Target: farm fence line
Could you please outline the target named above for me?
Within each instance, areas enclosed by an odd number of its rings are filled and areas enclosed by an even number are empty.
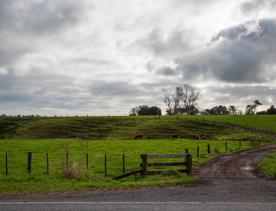
[[[56,175],[61,173],[66,174],[72,170],[81,170],[87,172],[93,173],[93,175],[101,175],[105,177],[113,176],[112,177],[124,174],[128,171],[136,170],[139,166],[141,153],[117,153],[101,154],[85,152],[86,153],[73,153],[67,152],[57,155],[51,152],[39,153],[28,151],[23,157],[19,159],[11,152],[5,152],[2,157],[2,173],[0,176],[20,175],[43,174],[48,175],[54,174]],[[219,147],[215,144],[206,143],[206,145],[197,145],[195,149],[193,150],[186,148],[193,157],[193,164],[200,164],[205,159],[214,157],[219,155],[248,148],[248,146],[243,146],[242,141],[237,141],[233,149],[233,145],[229,146],[229,142],[225,141],[223,146]]]

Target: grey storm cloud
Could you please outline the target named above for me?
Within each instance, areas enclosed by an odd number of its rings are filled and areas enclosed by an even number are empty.
[[[34,0],[24,1],[16,0],[12,1],[8,0],[0,0],[0,38],[1,42],[0,49],[0,66],[9,67],[13,67],[13,64],[20,58],[30,52],[34,52],[37,46],[35,42],[32,42],[33,39],[38,40],[42,40],[46,37],[59,32],[69,26],[71,27],[81,19],[82,13],[86,8],[83,2],[79,2],[71,0],[59,0],[55,1],[47,0]]]
[[[249,0],[251,1],[247,1],[241,4],[240,8],[242,12],[246,13],[250,13],[259,11],[263,9],[270,9],[272,10],[276,8],[276,0]]]
[[[275,59],[276,55],[276,20],[272,19],[261,19],[254,28],[250,27],[253,23],[249,22],[220,31],[212,40],[210,45],[205,51],[188,56],[178,58],[174,61],[177,65],[175,69],[179,74],[182,74],[184,79],[195,79],[198,77],[202,76],[207,79],[210,78],[215,78],[219,81],[244,83],[251,82],[262,82],[274,80],[276,77],[276,70],[272,68],[276,63]],[[156,73],[159,74],[163,72],[158,69]],[[166,71],[162,74],[167,75]]]
[[[90,91],[92,97],[108,104],[111,100],[119,99],[120,104],[125,108],[129,109],[131,104],[133,107],[134,105],[143,104],[156,105],[162,101],[162,90],[164,87],[164,83],[142,83],[138,85],[136,84],[132,84],[128,82],[124,81],[109,81],[111,82],[97,80],[91,82]],[[110,105],[113,106],[115,105]]]
[[[222,104],[230,104],[234,102],[238,102],[245,105],[251,103],[255,100],[260,100],[261,103],[269,105],[271,102],[268,101],[269,98],[274,99],[276,95],[276,89],[268,85],[261,85],[263,86],[255,85],[247,85],[243,86],[234,86],[214,87],[210,87],[205,90],[209,93],[216,93],[217,97],[216,96],[216,101]]]
[[[90,92],[95,96],[114,97],[122,96],[120,97],[126,96],[124,97],[135,96],[140,96],[146,93],[145,92],[142,88],[139,88],[139,86],[130,84],[124,81],[109,82],[103,81],[93,81],[92,85],[90,87]]]
[[[0,0],[1,7],[0,8],[0,30],[14,30],[18,32],[33,33],[47,33],[61,29],[65,26],[69,25],[79,20],[84,5],[80,2],[69,0],[61,0],[55,1],[47,0],[33,1],[35,0],[27,1],[21,1],[17,0],[13,1],[7,0]]]
[[[28,52],[28,49],[10,49],[1,49],[1,46],[0,49],[0,67],[2,66],[6,66],[13,65],[14,61],[15,61],[27,52]]]
[[[245,25],[244,24],[240,24],[242,25],[232,27],[221,31],[218,34],[218,35],[213,38],[212,37],[212,41],[216,41],[221,37],[226,37],[230,39],[239,39],[239,37],[247,32],[247,29]]]
[[[167,36],[164,33],[161,29],[155,28],[148,34],[146,38],[139,40],[135,43],[146,48],[147,49],[151,50],[154,54],[159,55],[167,56],[176,55],[190,49],[189,41],[188,41],[190,36],[191,36],[188,31],[182,30],[174,30],[170,32]]]
[[[24,75],[17,75],[15,70],[9,69],[7,73],[0,75],[0,101],[2,105],[11,106],[11,105],[30,106],[34,108],[42,108],[46,107],[76,109],[82,107],[89,106],[89,104],[99,104],[102,106],[115,98],[125,102],[131,103],[148,102],[148,99],[140,100],[152,92],[153,88],[148,91],[146,85],[137,86],[126,82],[110,82],[95,80],[90,80],[86,83],[80,84],[75,83],[74,77],[67,76],[47,73],[42,73],[35,69]],[[87,83],[93,84],[90,87]]]
[[[30,70],[27,74],[21,75],[16,74],[16,70],[11,68],[9,68],[5,74],[1,74],[0,81],[0,90],[8,90],[15,89],[25,91],[30,91],[28,90],[35,91],[32,89],[36,88],[40,88],[44,86],[48,88],[55,87],[62,81],[68,83],[62,83],[61,86],[65,85],[69,86],[73,81],[73,77],[67,76],[48,73],[43,73],[37,69],[33,68],[35,69]]]
[[[160,75],[168,76],[172,76],[177,75],[177,71],[173,68],[165,66],[166,67],[162,67],[156,70],[156,73]]]
[[[0,75],[0,101],[2,105],[12,105],[29,106],[36,107],[40,108],[49,106],[54,107],[60,107],[73,108],[83,106],[87,100],[85,97],[80,96],[82,89],[74,84],[75,81],[73,77],[61,75],[46,73],[42,73],[35,69],[24,75],[17,75],[13,69],[8,69],[8,73]]]
[[[114,101],[116,98],[122,105],[122,109],[129,109],[130,105],[135,105],[141,103],[149,104],[148,103],[154,104],[156,96],[160,92],[162,85],[156,86],[148,88],[147,84],[137,85],[129,83],[125,81],[120,81],[110,82],[93,79],[78,84],[74,77],[62,75],[41,72],[39,69],[33,69],[23,75],[16,74],[16,70],[9,68],[6,73],[0,73],[0,108],[5,109],[18,106],[21,108],[30,109],[48,108],[63,109],[73,109],[88,108],[107,109],[108,105],[113,109],[116,104],[109,105],[110,101]],[[149,99],[144,96],[152,96]],[[157,86],[158,90],[154,90]],[[124,105],[125,102],[129,105]]]

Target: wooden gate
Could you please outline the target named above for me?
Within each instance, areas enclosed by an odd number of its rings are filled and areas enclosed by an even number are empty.
[[[184,153],[182,154],[142,154],[141,156],[142,162],[139,167],[142,167],[141,171],[141,175],[151,175],[165,173],[187,173],[187,175],[191,175],[192,171],[192,158],[191,154]],[[150,159],[154,159],[155,158],[182,158],[184,159],[181,161],[159,162],[150,162]],[[175,170],[163,169],[159,169],[157,170],[153,168],[155,167],[163,167],[166,166],[181,166],[183,167]]]
[[[192,157],[190,153],[189,155],[187,150],[186,149],[186,153],[180,154],[141,154],[141,157],[142,161],[140,164],[141,169],[129,172],[114,178],[115,179],[120,179],[131,175],[135,175],[139,174],[143,176],[150,175],[166,173],[166,174],[171,173],[169,174],[175,173],[173,174],[185,173],[188,175],[192,175]],[[182,158],[182,161],[158,162],[149,162],[150,159],[155,159],[158,158],[162,159],[166,158],[170,159],[175,158]],[[170,170],[171,169],[155,169],[152,167],[163,167],[165,166],[182,166],[182,168]]]

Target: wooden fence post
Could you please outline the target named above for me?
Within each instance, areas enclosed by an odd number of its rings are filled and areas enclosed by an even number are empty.
[[[187,154],[186,157],[186,163],[187,175],[191,175],[192,173],[192,158],[191,154]]]
[[[123,160],[123,164],[122,173],[125,174],[125,155],[124,153],[122,158]]]
[[[27,169],[28,173],[31,173],[32,169],[32,152],[28,152],[27,155]]]
[[[105,153],[104,160],[104,174],[106,178],[107,175],[107,156]]]
[[[68,172],[69,166],[69,155],[67,151],[66,156],[66,169]]]
[[[207,151],[209,155],[210,153],[210,144],[207,145]]]
[[[46,154],[46,174],[49,175],[49,160],[48,151]]]
[[[89,156],[87,152],[86,154],[86,168],[88,171],[89,167]]]
[[[141,175],[145,176],[147,173],[147,154],[142,154],[141,156],[142,162],[142,166]]]
[[[6,177],[8,174],[8,152],[6,152],[5,157],[5,166],[6,172],[5,170]]]
[[[197,158],[199,158],[199,146],[197,144]]]

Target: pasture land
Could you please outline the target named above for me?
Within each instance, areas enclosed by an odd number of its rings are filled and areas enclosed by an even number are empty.
[[[198,122],[193,120],[201,120],[222,122],[226,122],[262,129],[271,130],[276,132],[276,115],[232,115],[200,116],[194,115],[184,116],[144,116],[132,117],[128,116],[122,117],[0,117],[0,139],[48,139],[69,138],[92,139],[96,140],[101,139],[123,139],[128,140],[139,134],[143,134],[145,138],[156,139],[169,139],[172,135],[177,134],[179,138],[194,139],[220,139],[221,136],[232,134],[244,134],[244,131],[234,131],[228,127],[220,125],[214,125],[202,122]]]
[[[161,116],[115,117],[0,117],[0,155],[0,194],[20,194],[36,192],[64,191],[79,190],[87,188],[112,188],[138,186],[179,184],[188,183],[196,179],[185,175],[162,175],[146,177],[140,177],[130,176],[119,181],[111,178],[123,174],[123,153],[125,158],[125,172],[139,169],[140,160],[140,154],[159,153],[183,153],[187,147],[192,154],[194,166],[198,166],[221,154],[249,148],[272,141],[273,137],[269,135],[261,135],[254,132],[218,124],[212,124],[201,120],[233,123],[256,128],[276,130],[275,116],[270,115],[259,116]],[[32,173],[27,173],[27,152],[32,152]],[[48,153],[49,167],[49,176],[46,172],[46,153]],[[143,133],[144,140],[133,140],[135,136]],[[8,175],[6,175],[6,152],[8,157]],[[211,147],[211,153],[207,154],[208,143]],[[177,134],[177,140],[169,139]],[[197,147],[199,147],[200,154],[197,158]],[[104,164],[106,154],[106,163],[106,172]],[[67,164],[67,152],[68,154],[68,169]],[[225,145],[227,141],[227,151]]]
[[[272,154],[265,157],[260,164],[259,169],[269,178],[271,178],[276,179],[276,153],[272,153]]]
[[[195,120],[203,120],[210,121],[223,122],[235,124],[243,126],[250,127],[258,129],[276,132],[276,115],[190,115],[188,116],[184,116],[188,119]]]
[[[196,166],[207,161],[221,153],[225,153],[245,149],[252,147],[252,142],[248,141],[227,141],[227,152],[225,146],[225,141],[219,141],[215,140],[211,141],[179,140],[141,140],[137,141],[131,140],[94,140],[90,141],[72,140],[2,140],[0,151],[0,194],[20,194],[34,192],[65,191],[72,190],[78,190],[88,188],[110,188],[153,185],[181,184],[193,181],[195,178],[184,175],[173,176],[167,175],[152,176],[144,178],[132,176],[118,181],[111,178],[122,174],[122,154],[125,153],[125,171],[137,170],[141,161],[140,154],[145,153],[182,153],[188,148],[193,157],[193,164]],[[33,160],[31,174],[27,172],[27,152],[32,152]],[[8,176],[5,175],[5,153],[8,152]],[[107,177],[104,176],[104,157],[105,153],[107,157]],[[46,155],[47,151],[49,156],[49,175],[46,174]],[[88,169],[86,169],[86,152],[89,156]],[[211,154],[207,154],[207,146],[209,143],[211,147]],[[68,153],[68,170],[66,170],[66,153]],[[197,159],[197,157],[197,147],[198,145],[201,153]]]

